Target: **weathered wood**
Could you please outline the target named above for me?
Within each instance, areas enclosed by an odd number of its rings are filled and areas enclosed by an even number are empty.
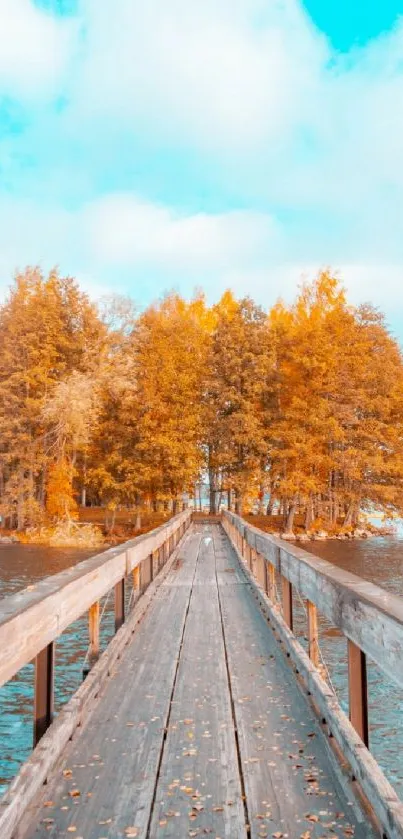
[[[137,592],[139,592],[141,584],[140,577],[140,566],[137,566],[133,571],[133,589]]]
[[[51,724],[53,719],[54,707],[54,644],[52,643],[46,646],[36,657],[35,662],[34,703],[34,733],[33,742],[35,747],[43,736]]]
[[[140,536],[122,545],[104,552],[60,573],[47,578],[30,588],[0,601],[0,647],[2,651],[0,662],[0,685],[4,684],[23,666],[34,659],[38,653],[54,640],[72,623],[89,609],[93,603],[100,599],[140,563],[142,559],[164,542],[168,534],[173,532],[184,522],[188,524],[191,511],[186,511],[151,533]]]
[[[263,613],[286,651],[304,683],[307,694],[314,700],[314,707],[318,710],[321,717],[326,723],[329,734],[329,746],[335,741],[339,747],[356,780],[363,791],[383,830],[383,839],[403,839],[403,804],[371,754],[366,747],[341,708],[334,693],[321,676],[298,641],[287,626],[281,614],[271,608],[271,602],[264,595],[254,579],[245,568],[243,573],[247,576]],[[341,783],[345,783],[345,775],[340,774],[339,763],[333,753],[333,749],[328,750]]]
[[[100,605],[98,601],[90,607],[89,614],[89,659],[91,667],[96,662],[99,656],[100,646]]]
[[[115,623],[115,633],[119,630],[123,623],[125,618],[125,591],[124,578],[115,585],[114,590],[114,601]]]
[[[12,783],[0,802],[0,839],[9,839],[17,837],[17,826],[23,821],[24,827],[23,834],[31,828],[36,815],[36,808],[29,810],[36,795],[40,795],[42,786],[56,767],[65,749],[72,748],[71,741],[76,730],[83,735],[86,723],[91,723],[91,714],[97,710],[105,688],[115,691],[114,669],[135,632],[141,626],[147,643],[152,647],[153,637],[157,637],[159,646],[163,635],[160,626],[155,626],[152,617],[150,624],[142,623],[151,605],[155,605],[159,597],[164,597],[170,590],[174,603],[168,603],[168,613],[175,607],[178,600],[177,592],[171,588],[166,589],[162,584],[170,573],[176,557],[175,552],[160,575],[136,605],[127,621],[113,638],[106,650],[73,697],[62,709]],[[145,686],[141,682],[143,671],[140,659],[138,670],[139,690],[141,696]],[[161,675],[161,668],[156,657],[155,668],[159,679]],[[127,737],[127,730],[125,726],[121,735]],[[49,798],[47,786],[44,799]],[[131,695],[127,693],[127,701],[131,701]],[[102,737],[102,727],[98,732]],[[140,636],[139,643],[141,648],[142,641]],[[173,641],[172,637],[166,640]],[[126,692],[125,681],[123,685]]]
[[[215,571],[216,528],[206,526],[206,538],[202,537],[177,675],[169,723],[155,798],[155,804],[149,835],[155,839],[177,839],[191,835],[243,839],[247,837],[229,689]]]
[[[367,700],[367,670],[365,653],[351,641],[348,639],[348,672],[349,694],[349,715],[351,723],[366,746],[369,746],[368,698]]]
[[[283,613],[284,619],[288,627],[293,631],[293,607],[292,590],[292,586],[288,579],[282,576],[281,580],[282,590],[282,601]]]
[[[397,684],[403,688],[403,670],[401,663],[403,652],[403,599],[384,590],[379,587],[312,555],[301,549],[254,528],[232,513],[224,512],[223,527],[234,526],[237,533],[241,532],[249,545],[263,555],[298,591],[302,598],[315,604],[322,614],[348,638],[358,646],[379,666],[381,670]]]
[[[268,586],[267,591],[268,596],[273,603],[276,601],[276,587],[275,568],[271,563],[267,563],[266,567],[267,579]]]
[[[295,682],[294,674],[286,663],[280,647],[260,610],[256,608],[256,600],[249,586],[230,583],[219,588],[227,652],[251,838],[287,836],[291,839],[315,839],[329,835],[336,837],[352,835],[365,839],[373,836],[370,826],[358,822],[353,809],[335,783],[332,765],[329,761],[321,728],[312,708],[303,700]],[[227,543],[227,565],[231,565],[230,549]],[[307,819],[311,814],[317,822]]]
[[[309,656],[314,666],[318,667],[320,659],[319,648],[318,620],[317,607],[308,600],[307,605],[308,639],[308,644]]]

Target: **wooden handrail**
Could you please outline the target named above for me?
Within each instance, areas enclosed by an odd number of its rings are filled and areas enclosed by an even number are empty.
[[[232,513],[225,511],[224,522],[228,522],[238,535],[244,542],[259,554],[280,573],[282,577],[298,590],[301,597],[313,604],[329,621],[378,665],[381,670],[399,686],[403,688],[403,598],[388,592],[380,587],[336,566],[278,538],[259,530]]]
[[[93,615],[99,616],[99,600],[114,588],[115,616],[115,632],[124,622],[124,591],[125,579],[131,574],[139,593],[143,591],[165,563],[172,551],[191,522],[191,510],[185,510],[156,529],[84,561],[0,601],[0,686],[7,682],[26,664],[35,661],[34,740],[35,745],[52,721],[53,713],[54,667],[54,643],[64,630],[88,610],[89,616],[90,646],[90,663],[94,663],[99,652],[98,627]]]
[[[367,688],[367,654],[398,686],[403,686],[403,599],[381,588],[254,527],[235,514],[224,511],[222,524],[231,542],[245,562],[245,569],[263,611],[303,683],[329,735],[330,744],[335,741],[349,765],[353,779],[357,780],[377,820],[377,828],[385,839],[403,839],[403,804],[369,751],[369,730]],[[319,661],[318,617],[320,611],[347,639],[349,706],[349,721],[345,715],[332,689],[322,677]],[[308,653],[293,634],[293,588],[306,600]],[[281,602],[277,603],[276,573],[280,576]],[[262,574],[262,561],[266,567],[266,573]]]

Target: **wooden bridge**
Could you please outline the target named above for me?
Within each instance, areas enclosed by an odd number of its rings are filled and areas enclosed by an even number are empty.
[[[188,510],[156,530],[86,561],[0,603],[1,684],[5,683],[25,664],[35,659],[34,751],[9,788],[0,805],[0,837],[72,837],[84,839],[210,837],[214,839],[334,839],[338,837],[403,837],[403,806],[368,749],[366,658],[367,654],[402,687],[403,601],[360,579],[256,529],[229,512],[220,521],[193,521]],[[54,648],[58,635],[88,610],[91,671],[75,695],[53,720]],[[350,720],[344,715],[332,690],[319,671],[317,610],[321,611],[347,638],[349,668]],[[99,657],[99,600],[113,588],[116,634],[105,652]],[[307,652],[292,631],[295,590],[308,603]]]

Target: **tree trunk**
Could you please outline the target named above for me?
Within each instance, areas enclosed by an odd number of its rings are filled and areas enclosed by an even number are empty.
[[[172,511],[174,517],[177,513],[178,509],[178,502],[177,498],[174,498],[172,504]]]
[[[308,499],[307,503],[304,527],[305,525],[305,530],[308,531],[311,527],[314,517],[313,504],[313,500],[311,495]]]
[[[135,532],[141,530],[141,516],[140,512],[137,512],[136,516],[135,525],[134,530],[135,528]]]
[[[273,513],[273,508],[275,500],[275,496],[274,493],[270,493],[270,495],[268,503],[266,509],[266,515],[270,517]]]
[[[295,515],[297,507],[297,503],[296,499],[293,499],[289,507],[285,527],[285,533],[289,534],[293,533],[293,528]]]
[[[344,522],[344,527],[348,527],[352,526],[353,522],[355,503],[354,501],[351,501],[348,507],[345,517]]]
[[[231,507],[232,502],[231,495],[231,489],[228,489],[227,492],[227,506],[229,511],[231,511],[232,508]]]
[[[243,513],[243,498],[242,494],[238,491],[236,493],[235,507],[235,511],[238,516],[242,517]]]

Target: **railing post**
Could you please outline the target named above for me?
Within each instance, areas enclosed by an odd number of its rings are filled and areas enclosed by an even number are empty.
[[[349,716],[352,724],[366,746],[369,747],[369,733],[368,710],[367,687],[367,678],[366,655],[355,643],[348,639],[348,668],[349,690]]]
[[[283,616],[285,621],[287,625],[292,632],[293,629],[293,615],[292,592],[292,586],[290,582],[282,575],[282,587],[283,609]]]
[[[267,563],[267,592],[269,599],[273,602],[275,601],[276,597],[275,574],[275,568],[271,563]]]
[[[138,592],[140,592],[141,585],[140,576],[140,564],[133,569],[133,589]]]
[[[53,719],[54,703],[54,644],[50,643],[36,656],[35,663],[34,709],[34,731],[33,742],[35,747],[48,728],[51,724]]]
[[[98,600],[89,608],[89,637],[90,649],[89,656],[90,666],[92,666],[97,660],[99,656],[100,644],[100,605]]]
[[[308,635],[309,655],[310,658],[315,667],[319,667],[319,647],[318,624],[317,607],[311,601],[307,600]]]
[[[267,594],[267,584],[266,571],[265,567],[266,563],[264,557],[256,551],[257,566],[256,573],[256,577],[260,585]]]
[[[125,613],[124,583],[124,578],[115,585],[114,593],[115,592],[114,602],[115,608],[115,633],[121,627],[124,621]]]
[[[83,668],[83,679],[85,679],[98,659],[99,658],[100,642],[100,607],[99,600],[90,606],[88,616],[89,640],[89,646],[88,657],[85,662]]]

